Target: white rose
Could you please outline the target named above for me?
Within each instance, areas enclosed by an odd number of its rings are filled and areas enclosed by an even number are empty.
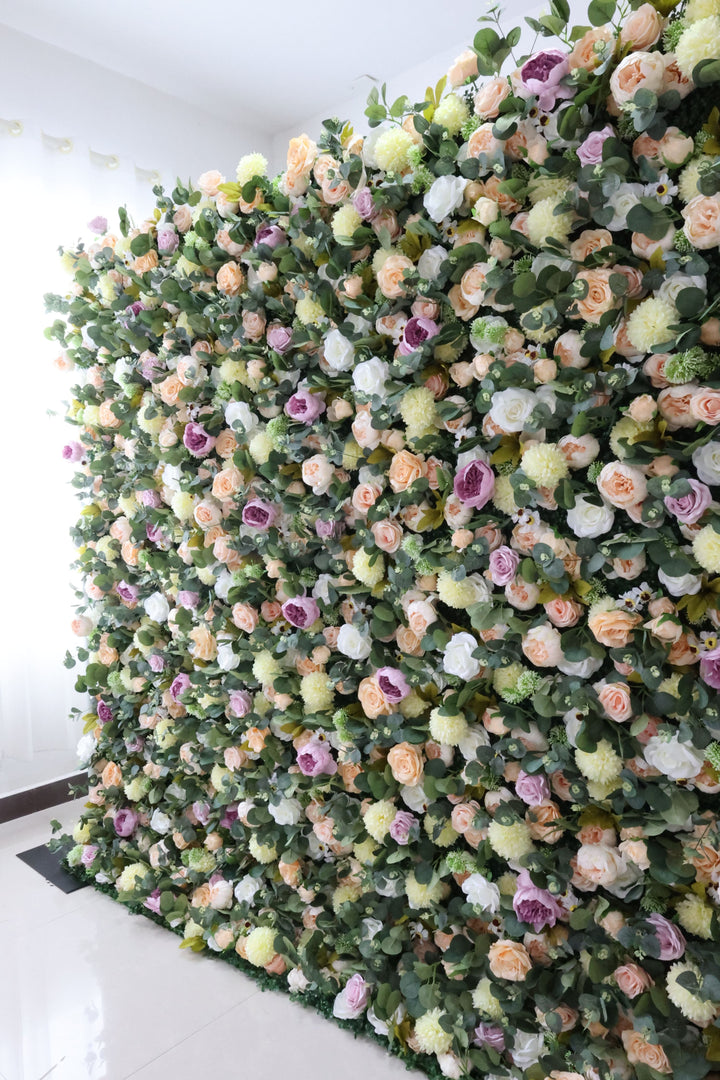
[[[311,593],[313,597],[322,601],[326,605],[330,605],[330,597],[329,588],[333,580],[332,576],[328,574],[320,574]]]
[[[233,651],[233,647],[231,641],[218,643],[216,661],[221,670],[226,671],[230,671],[236,669],[240,663],[240,657]]]
[[[245,875],[235,886],[234,893],[236,900],[240,903],[245,902],[251,905],[256,893],[261,889],[262,885],[260,880],[249,875]]]
[[[440,222],[458,208],[462,202],[467,182],[465,178],[458,176],[446,175],[438,177],[424,196],[423,204],[431,219],[436,222]]]
[[[564,674],[579,677],[583,679],[587,679],[598,670],[603,664],[603,659],[590,656],[580,661],[572,662],[563,657],[557,664],[557,668]]]
[[[333,466],[323,454],[315,454],[303,461],[301,470],[303,482],[310,486],[315,495],[325,494],[329,488],[334,474]]]
[[[81,737],[77,745],[77,754],[78,760],[81,765],[87,764],[94,753],[97,743],[92,733],[87,733]]]
[[[211,887],[211,892],[210,907],[216,910],[223,910],[229,908],[232,902],[233,891],[231,882],[224,880],[220,880],[215,882]]]
[[[583,721],[583,715],[575,710],[569,710],[563,717],[563,721],[568,741],[571,746],[576,747],[577,736]]]
[[[478,726],[469,729],[467,734],[457,745],[463,757],[468,761],[472,761],[476,760],[476,752],[479,747],[489,745],[490,740],[488,734],[484,728]]]
[[[279,803],[275,804],[271,802],[268,803],[268,811],[270,815],[278,825],[285,826],[297,824],[302,819],[303,813],[302,807],[299,801],[295,798],[282,798]]]
[[[380,920],[372,918],[366,918],[361,921],[362,935],[363,940],[373,940],[375,936],[382,931],[384,927],[384,923]]]
[[[498,202],[482,195],[475,203],[473,209],[473,217],[483,225],[488,226],[498,218],[500,212]]]
[[[291,993],[301,993],[308,987],[309,981],[300,967],[290,970],[287,977],[288,987]]]
[[[438,275],[442,264],[449,257],[446,249],[438,245],[433,245],[422,253],[418,261],[417,266],[418,272],[421,278],[432,282]]]
[[[172,827],[172,822],[169,816],[159,809],[155,809],[150,820],[150,826],[152,830],[163,835],[169,833]]]
[[[720,485],[720,441],[715,440],[696,449],[692,455],[693,464],[697,472],[698,479],[709,485]]]
[[[467,576],[465,580],[466,584],[472,584],[474,591],[474,598],[472,603],[479,603],[489,601],[491,594],[491,588],[486,579],[477,573],[474,573]]]
[[[229,592],[234,584],[232,573],[224,568],[219,574],[214,584],[214,590],[219,599],[223,600],[227,600]]]
[[[638,205],[643,192],[643,186],[639,184],[629,184],[621,186],[618,192],[609,199],[609,204],[615,215],[607,226],[610,231],[618,231],[627,228],[627,215],[633,206]]]
[[[451,1080],[459,1080],[464,1075],[468,1075],[465,1071],[462,1063],[458,1056],[451,1052],[443,1053],[437,1055],[437,1061],[443,1076],[447,1077]]]
[[[413,786],[403,786],[400,791],[401,797],[410,810],[420,813],[426,812],[429,805],[429,800],[424,790],[420,784]]]
[[[457,528],[466,524],[471,520],[475,512],[472,507],[462,502],[453,492],[449,494],[446,501],[444,511],[444,516],[446,523],[451,524],[453,528]]]
[[[446,647],[443,659],[443,669],[447,674],[454,675],[466,681],[473,679],[479,674],[481,667],[480,663],[472,654],[478,646],[476,639],[469,633],[464,632],[453,635]]]
[[[707,283],[705,275],[688,275],[679,273],[672,275],[666,279],[658,291],[655,295],[659,298],[664,300],[675,306],[679,293],[686,288],[697,288],[705,292],[707,291]]]
[[[481,461],[490,464],[490,454],[480,447],[475,447],[458,454],[456,468],[457,472],[473,461]]]
[[[354,345],[336,329],[332,329],[324,338],[323,349],[325,359],[329,367],[334,371],[347,371],[352,367],[354,358]]]
[[[461,888],[470,903],[494,915],[500,910],[500,892],[499,887],[479,873],[473,873],[462,883]]]
[[[493,423],[507,432],[521,432],[529,419],[537,403],[537,398],[534,392],[521,388],[511,388],[496,392],[492,395],[490,417]]]
[[[697,594],[700,590],[702,585],[702,577],[688,573],[679,577],[674,577],[665,573],[662,569],[659,568],[658,575],[660,581],[672,596],[693,595]]]
[[[162,623],[167,621],[170,611],[170,606],[166,597],[161,592],[156,591],[145,600],[143,605],[146,613],[151,620],[158,623]]]
[[[259,419],[250,409],[248,405],[244,402],[234,402],[227,403],[225,410],[225,420],[228,426],[234,430],[241,429],[248,435],[254,431],[259,425]]]
[[[608,887],[627,871],[627,862],[616,849],[606,844],[599,843],[581,845],[577,854],[577,867],[593,884]]]
[[[353,625],[346,623],[340,629],[337,640],[337,647],[340,652],[352,659],[357,661],[364,660],[371,654],[371,642],[368,636],[364,635]]]
[[[349,989],[347,985],[335,996],[333,1007],[333,1016],[340,1019],[355,1019],[362,1015],[366,1007],[365,1001],[360,1005],[352,1005],[348,999],[349,995]]]
[[[537,1063],[544,1049],[544,1033],[529,1033],[522,1031],[516,1031],[511,1053],[512,1061],[515,1066],[525,1069]]]
[[[680,741],[679,736],[676,732],[671,738],[667,739],[660,735],[651,737],[645,747],[644,754],[645,759],[648,764],[673,780],[686,780],[694,778],[702,769],[704,755],[689,744]]]
[[[357,364],[353,371],[353,383],[356,390],[368,397],[375,395],[385,398],[386,394],[386,383],[389,377],[389,365],[378,357],[373,357],[368,360]]]
[[[598,505],[588,500],[586,496],[580,495],[576,497],[574,507],[567,512],[567,522],[575,536],[583,538],[595,538],[613,529],[615,515],[613,510],[604,502]]]
[[[167,464],[163,467],[162,478],[163,485],[172,491],[177,492],[181,490],[180,484],[182,475],[182,471],[180,466]]]

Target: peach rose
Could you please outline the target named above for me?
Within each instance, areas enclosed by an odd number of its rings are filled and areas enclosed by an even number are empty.
[[[260,340],[264,333],[267,319],[263,312],[255,311],[243,311],[242,323],[245,340],[253,342]]]
[[[374,505],[381,493],[382,489],[379,484],[367,483],[362,483],[357,486],[353,492],[351,503],[354,510],[360,515],[365,516],[370,508]]]
[[[403,535],[403,531],[399,524],[394,519],[385,519],[372,523],[371,529],[376,545],[383,551],[389,553],[393,553],[399,548]]]
[[[229,499],[238,492],[243,482],[243,477],[241,472],[234,466],[227,466],[216,474],[212,487],[212,493],[214,497],[222,501]]]
[[[524,945],[519,942],[500,939],[491,945],[488,955],[490,970],[495,977],[512,981],[523,981],[532,968],[532,962]]]
[[[247,761],[247,755],[241,748],[237,747],[226,747],[223,754],[225,766],[231,771],[235,771],[242,767]]]
[[[466,48],[454,61],[447,73],[447,81],[449,86],[453,88],[460,86],[465,83],[468,79],[475,79],[478,75],[478,71],[477,54],[472,50]]]
[[[576,302],[575,308],[578,316],[588,323],[597,324],[605,313],[617,305],[619,299],[613,294],[610,284],[611,271],[607,269],[591,269],[589,270],[581,270],[576,277],[576,281],[581,281],[587,283],[587,294]]]
[[[218,290],[225,295],[232,297],[239,295],[245,284],[245,277],[243,272],[239,266],[235,261],[229,261],[222,266],[217,272],[216,279]]]
[[[110,666],[118,660],[118,650],[104,642],[103,642],[98,649],[97,654],[97,661],[104,666]]]
[[[616,609],[618,610],[602,611],[588,618],[588,627],[595,638],[599,643],[609,647],[616,648],[626,646],[631,638],[634,630],[642,621],[642,617],[636,614]]]
[[[690,243],[699,250],[705,250],[720,245],[720,198],[717,194],[710,196],[699,195],[693,198],[682,210],[682,215],[685,220],[684,230]]]
[[[222,517],[222,513],[220,507],[215,503],[210,500],[203,500],[195,506],[193,514],[196,522],[202,529],[208,529],[218,525]]]
[[[393,709],[388,703],[376,679],[372,677],[363,678],[358,687],[358,699],[365,714],[369,719],[374,719],[381,715],[388,715]]]
[[[634,1030],[626,1030],[621,1033],[622,1042],[630,1064],[640,1064],[645,1065],[659,1073],[669,1075],[673,1071],[666,1054],[660,1045],[650,1043],[638,1032]]]
[[[548,623],[530,629],[523,637],[521,646],[524,654],[530,662],[539,667],[555,667],[562,659],[561,637],[557,630]]]
[[[454,284],[448,292],[448,299],[456,316],[464,321],[472,319],[479,309],[479,304],[469,302],[464,295],[460,284]]]
[[[388,478],[393,492],[398,493],[405,490],[415,481],[425,475],[425,463],[420,457],[407,450],[403,450],[394,455],[388,471]]]
[[[647,494],[647,483],[644,475],[640,470],[632,466],[624,464],[618,461],[613,461],[604,466],[597,479],[598,490],[608,503],[620,509],[626,509],[643,501]]]
[[[578,602],[573,599],[566,599],[562,597],[558,597],[545,603],[544,606],[546,613],[550,621],[555,627],[562,628],[570,627],[576,625],[582,613],[582,607]]]
[[[193,643],[191,651],[194,658],[203,661],[209,661],[214,659],[217,654],[217,646],[215,638],[208,628],[203,626],[196,626],[188,635]]]
[[[545,843],[555,843],[562,837],[563,827],[555,823],[563,816],[557,804],[549,799],[547,799],[528,809],[525,815],[525,821],[529,829],[532,838]],[[557,777],[557,772],[552,777]],[[562,796],[558,792],[558,798]]]
[[[666,53],[663,57],[665,65],[664,81],[663,88],[664,92],[675,89],[683,100],[694,88],[694,84],[691,78],[684,75],[680,70],[675,53]]]
[[[510,85],[508,79],[497,76],[481,86],[474,99],[474,110],[477,115],[488,120],[495,119],[498,115],[500,106],[510,93]]]
[[[658,41],[664,25],[664,21],[653,6],[649,3],[645,3],[629,14],[625,20],[619,36],[619,43],[621,47],[626,47],[633,51],[646,50]]]
[[[572,242],[570,249],[570,256],[574,261],[582,262],[590,255],[611,245],[613,241],[610,232],[605,229],[589,229],[583,231],[577,239]]]
[[[378,286],[385,297],[389,299],[396,299],[406,294],[406,290],[403,284],[403,276],[406,271],[413,271],[415,267],[411,259],[401,254],[395,254],[387,257],[377,275]]]
[[[667,422],[668,429],[672,431],[694,427],[697,421],[691,410],[691,402],[696,392],[696,387],[690,384],[671,386],[662,390],[658,396],[657,403],[659,413]]]
[[[473,829],[475,819],[481,811],[481,806],[474,800],[458,803],[453,808],[451,816],[451,823],[454,830],[464,836],[468,831]]]
[[[245,738],[251,751],[255,753],[261,752],[264,748],[268,732],[255,726],[248,728],[245,734]]]
[[[619,106],[632,100],[637,90],[643,88],[661,94],[664,78],[665,65],[661,54],[639,51],[630,54],[622,60],[611,76],[610,87],[615,103]]]
[[[598,699],[606,715],[615,722],[624,722],[631,718],[633,711],[629,689],[627,683],[607,683],[598,690]]]
[[[105,787],[117,787],[121,786],[123,780],[122,771],[116,763],[112,762],[108,762],[102,771],[101,776],[102,785]]]
[[[286,171],[283,177],[283,185],[286,194],[298,196],[303,194],[307,189],[312,168],[317,155],[317,145],[304,133],[289,140],[286,165]]]
[[[387,760],[395,780],[402,785],[415,786],[421,783],[423,775],[423,755],[418,746],[403,742],[392,747],[388,753]]]
[[[282,860],[278,861],[278,869],[283,880],[289,887],[296,887],[300,880],[301,861],[298,859],[289,863]]]
[[[258,625],[259,619],[258,611],[251,605],[247,603],[236,603],[232,609],[231,617],[234,624],[241,630],[247,633],[252,633]]]
[[[502,149],[502,144],[493,134],[493,125],[490,123],[483,124],[472,133],[468,142],[468,157],[473,158],[478,158],[481,154],[490,156],[499,153]]]
[[[699,388],[692,396],[690,400],[690,412],[696,421],[715,426],[720,423],[720,389]]]
[[[460,282],[460,290],[463,297],[468,304],[473,305],[478,305],[483,302],[486,290],[486,276],[490,269],[489,263],[478,263],[468,269],[463,275]]]
[[[351,426],[352,433],[359,446],[363,448],[375,449],[380,444],[381,432],[373,426],[370,410],[368,405],[359,405],[357,408],[357,414]]]
[[[102,427],[114,429],[120,426],[122,422],[120,418],[112,411],[112,405],[115,403],[113,399],[105,399],[99,407],[98,414],[99,422]]]
[[[611,27],[607,26],[600,27],[588,30],[576,44],[568,58],[570,70],[573,71],[577,68],[584,68],[589,71],[594,70],[601,62],[603,55],[603,46],[609,43],[613,36]]]
[[[314,495],[326,494],[333,477],[333,466],[323,454],[316,454],[303,461],[301,471],[303,482],[312,488]]]

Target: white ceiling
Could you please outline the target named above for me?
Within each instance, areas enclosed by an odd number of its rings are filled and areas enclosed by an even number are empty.
[[[204,109],[219,118],[274,133],[353,95],[365,74],[382,80],[414,66],[459,41],[472,41],[483,6],[474,0],[252,0],[56,0],[0,0],[0,23],[102,65]]]

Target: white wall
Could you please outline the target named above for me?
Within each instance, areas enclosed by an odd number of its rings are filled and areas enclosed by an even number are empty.
[[[100,153],[132,158],[135,165],[147,170],[158,169],[166,186],[172,183],[178,174],[184,179],[216,167],[232,179],[237,161],[242,154],[254,150],[270,155],[271,135],[248,126],[225,122],[202,110],[102,67],[102,55],[97,64],[0,25],[0,105],[3,119],[32,122],[49,135],[74,138]],[[164,57],[157,62],[173,62]]]

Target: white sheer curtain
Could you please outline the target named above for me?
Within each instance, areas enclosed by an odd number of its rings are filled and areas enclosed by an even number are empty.
[[[0,422],[0,458],[3,478],[0,523],[0,794],[66,774],[74,769],[74,751],[80,732],[68,719],[72,705],[86,705],[73,688],[77,668],[69,671],[63,665],[64,653],[78,643],[70,631],[73,597],[70,568],[75,553],[67,532],[82,508],[70,483],[74,467],[62,460],[62,447],[72,436],[72,428],[62,421],[75,373],[63,374],[52,364],[60,349],[42,335],[52,316],[45,315],[43,297],[46,292],[66,294],[71,281],[60,265],[58,247],[91,235],[86,223],[101,214],[117,226],[116,210],[121,203],[143,218],[153,206],[152,177],[130,163],[97,153],[58,132],[47,133],[12,121],[0,121],[0,290],[2,361],[2,418]]]

